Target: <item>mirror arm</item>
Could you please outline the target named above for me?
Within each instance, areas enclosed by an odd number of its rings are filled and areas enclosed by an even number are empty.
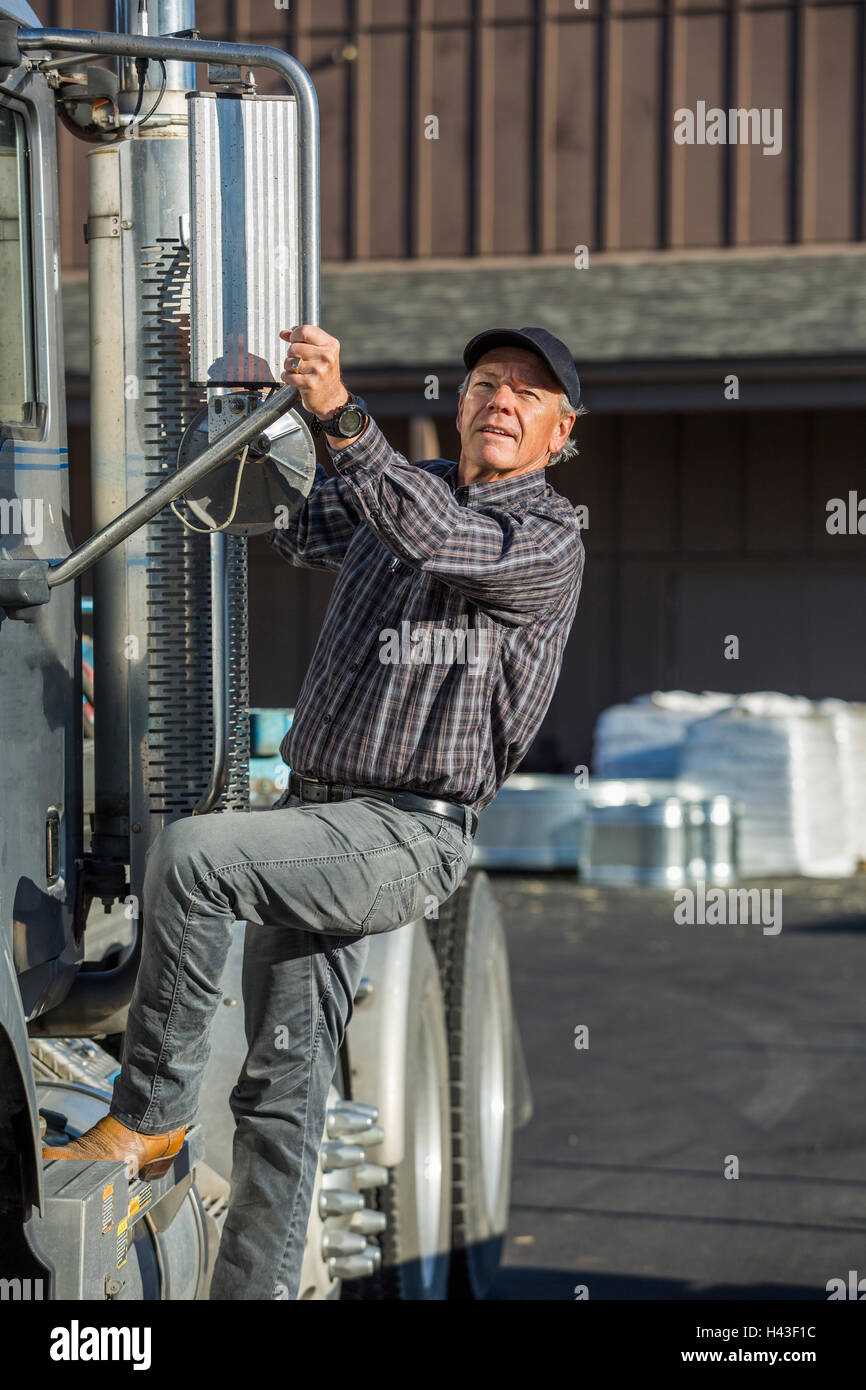
[[[297,387],[285,386],[228,431],[200,455],[143,496],[48,571],[47,582],[50,589],[77,577],[148,521],[163,508],[253,440],[271,424],[296,405],[301,397]]]

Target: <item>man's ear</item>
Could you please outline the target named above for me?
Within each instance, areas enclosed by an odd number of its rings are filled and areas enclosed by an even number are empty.
[[[554,429],[553,435],[551,439],[551,444],[550,453],[558,452],[564,445],[571,434],[577,415],[574,413],[561,417]],[[555,444],[556,437],[559,437],[559,442]]]
[[[456,423],[458,431],[460,430],[462,421],[462,416],[464,400],[464,394],[460,393],[458,397],[458,403],[456,419]]]

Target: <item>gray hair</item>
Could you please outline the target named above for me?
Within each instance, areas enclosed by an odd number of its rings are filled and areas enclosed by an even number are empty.
[[[550,454],[546,467],[551,467],[577,456],[579,451],[575,442],[570,436],[559,451]],[[572,405],[565,391],[560,394],[559,401],[560,418],[572,413],[577,417],[587,414],[586,408],[581,404],[576,407]],[[458,388],[458,396],[462,396],[467,390],[471,375],[471,370]]]

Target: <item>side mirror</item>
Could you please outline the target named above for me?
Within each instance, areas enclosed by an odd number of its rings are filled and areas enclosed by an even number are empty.
[[[249,444],[246,455],[236,454],[208,474],[183,495],[191,512],[206,529],[237,535],[263,534],[275,528],[278,507],[287,507],[290,515],[300,508],[311,490],[316,471],[315,445],[310,431],[298,413],[289,411]],[[204,405],[193,417],[182,439],[178,454],[178,468],[185,466],[209,447],[208,422],[209,407]]]

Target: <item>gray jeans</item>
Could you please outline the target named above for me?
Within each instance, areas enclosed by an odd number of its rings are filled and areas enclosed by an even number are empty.
[[[120,1074],[115,1081],[110,1113],[124,1125],[145,1134],[163,1133],[194,1121],[210,1047],[209,1028],[221,997],[219,986],[237,920],[246,923],[242,981],[248,1053],[229,1101],[235,1118],[231,1197],[211,1286],[210,1299],[251,1299],[296,1298],[329,1089],[367,955],[369,935],[394,930],[428,914],[457,890],[473,853],[467,813],[461,825],[430,812],[407,811],[368,796],[327,803],[304,802],[286,792],[269,811],[183,817],[164,828],[148,850],[142,895],[143,955],[129,1014]]]

